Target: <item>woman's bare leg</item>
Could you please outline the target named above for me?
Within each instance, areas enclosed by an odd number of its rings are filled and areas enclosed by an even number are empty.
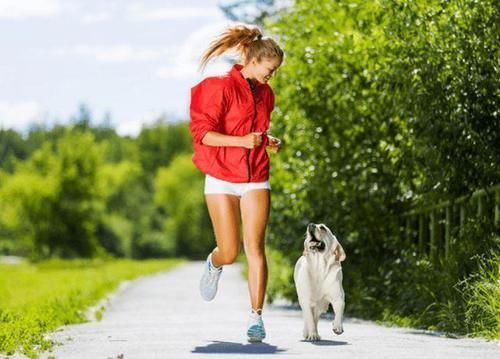
[[[263,307],[267,283],[267,263],[265,253],[265,232],[269,216],[270,198],[270,191],[266,189],[259,189],[257,190],[251,190],[243,194],[240,201],[243,229],[243,237],[244,247],[248,263],[248,277],[250,297],[252,309],[257,310]]]
[[[240,211],[239,204],[240,200],[238,196],[223,194],[207,194],[205,197],[216,240],[217,246],[212,252],[212,263],[217,267],[224,265],[233,263],[239,254],[240,238],[239,227],[240,229]]]

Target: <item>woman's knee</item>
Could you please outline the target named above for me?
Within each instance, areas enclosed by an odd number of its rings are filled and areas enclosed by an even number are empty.
[[[238,249],[231,249],[221,250],[221,248],[219,248],[219,252],[217,257],[218,261],[222,262],[221,265],[226,265],[234,263],[238,257],[239,251]]]
[[[265,258],[265,249],[264,245],[258,244],[247,244],[245,247],[245,253],[247,257],[256,258],[256,259],[261,258]]]

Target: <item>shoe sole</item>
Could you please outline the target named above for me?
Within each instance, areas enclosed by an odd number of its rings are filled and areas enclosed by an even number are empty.
[[[262,342],[265,337],[265,333],[264,336],[256,334],[255,331],[253,334],[252,331],[248,331],[250,332],[247,332],[247,338],[249,342],[253,343]]]
[[[248,337],[248,342],[253,343],[260,343],[262,342],[264,338],[250,337]]]

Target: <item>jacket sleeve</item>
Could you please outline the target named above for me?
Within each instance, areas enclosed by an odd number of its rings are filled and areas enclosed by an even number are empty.
[[[202,144],[202,140],[208,131],[217,131],[221,120],[224,115],[226,108],[226,99],[224,86],[224,82],[219,79],[205,79],[191,89],[190,118],[189,128],[194,142],[198,144]]]
[[[275,97],[274,93],[272,89],[270,89],[270,111],[271,113],[274,109],[275,103]]]

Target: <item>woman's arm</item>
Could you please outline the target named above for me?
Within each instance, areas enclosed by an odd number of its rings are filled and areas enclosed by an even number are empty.
[[[208,131],[203,138],[201,142],[205,145],[214,146],[229,146],[250,148],[251,149],[259,146],[262,142],[262,132],[253,132],[248,134],[244,136],[232,136],[223,134],[213,131]]]

